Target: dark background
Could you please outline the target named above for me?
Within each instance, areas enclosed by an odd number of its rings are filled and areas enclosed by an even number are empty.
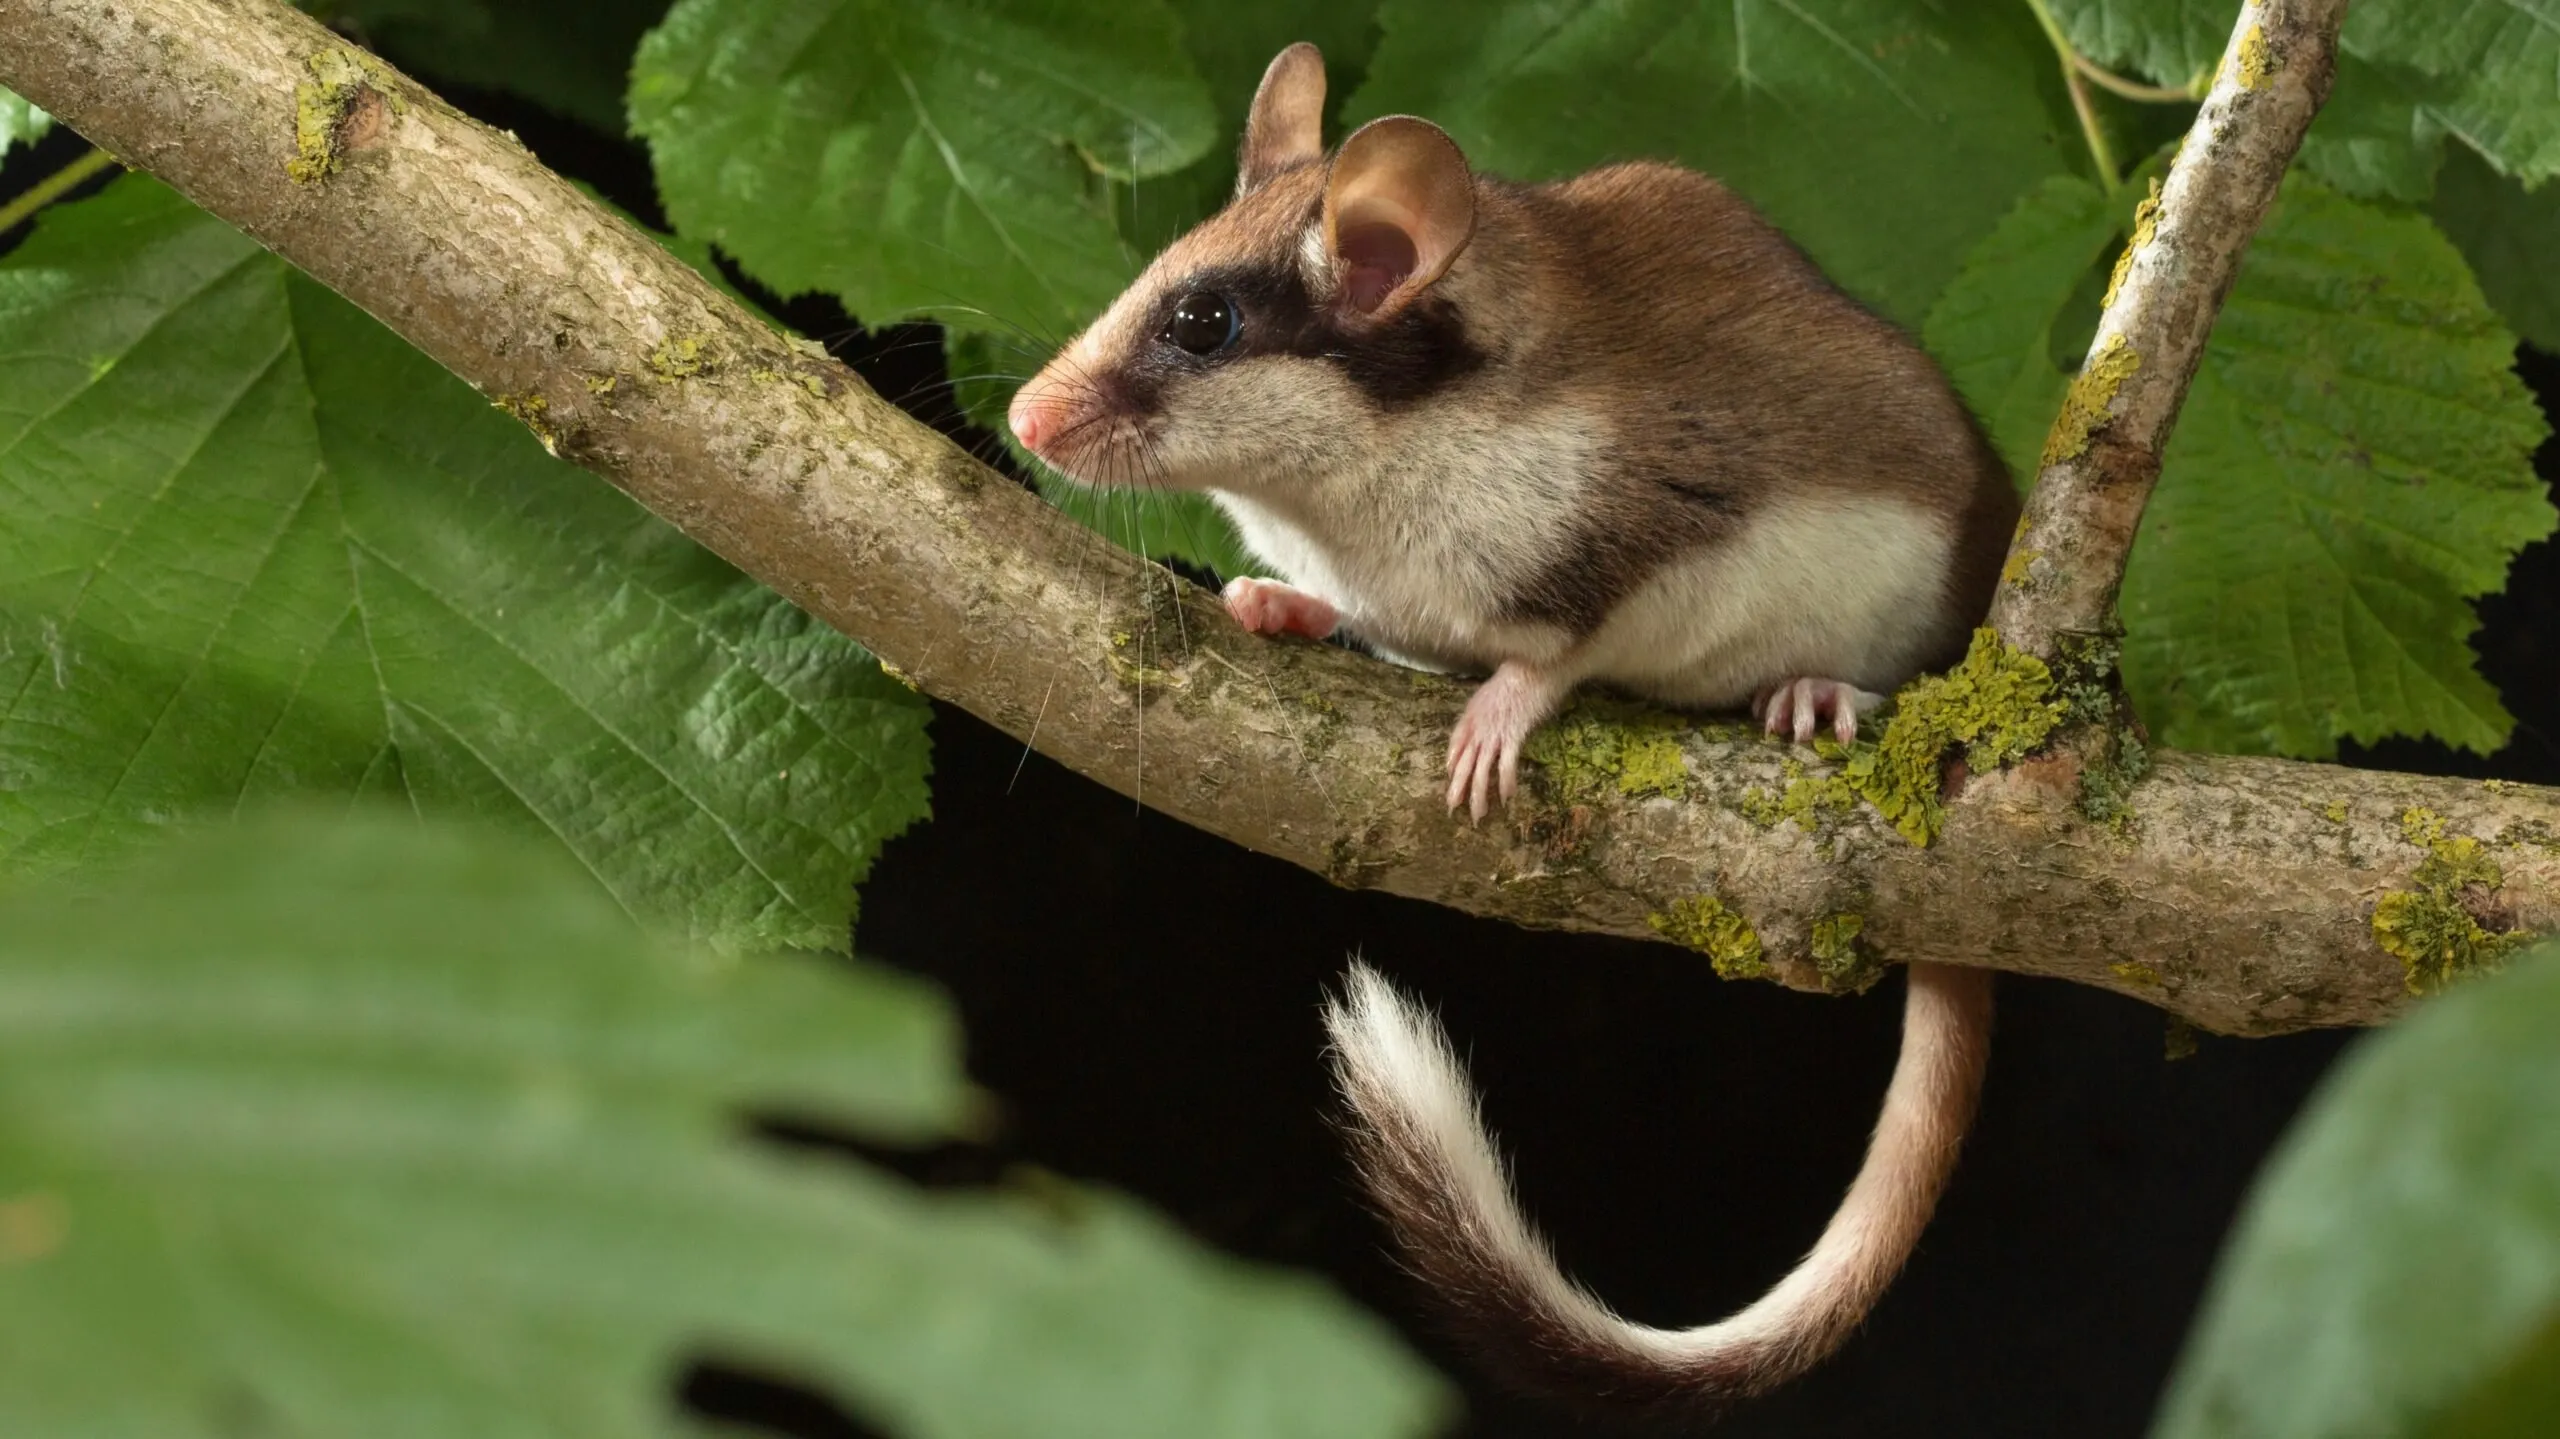
[[[936,704],[934,819],[891,844],[863,891],[860,950],[945,984],[964,1014],[972,1074],[1007,1102],[1006,1125],[993,1145],[879,1157],[930,1185],[987,1184],[1026,1164],[1131,1191],[1230,1253],[1318,1270],[1399,1325],[1466,1387],[1469,1439],[1619,1432],[1491,1389],[1434,1335],[1422,1297],[1387,1261],[1330,1130],[1316,1003],[1352,952],[1440,1007],[1517,1167],[1524,1196],[1573,1272],[1632,1317],[1673,1326],[1709,1321],[1753,1299],[1811,1245],[1856,1167],[1899,1042],[1899,978],[1853,1000],[1717,981],[1697,957],[1664,945],[1520,931],[1411,901],[1349,891],[1137,808],[953,708]],[[2346,1040],[2336,1033],[2204,1043],[2194,1058],[2166,1061],[2162,1016],[2129,1000],[2056,982],[2004,979],[1989,1089],[1964,1162],[1920,1253],[1862,1332],[1816,1375],[1728,1417],[1720,1435],[2132,1436],[2143,1432],[2247,1181]],[[2486,760],[2408,741],[2345,754],[2346,763],[2560,784],[2560,555],[2546,542],[2520,558],[2507,594],[2483,601],[2482,665],[2520,719],[2509,748]],[[443,92],[644,218],[657,217],[645,155],[509,97]],[[855,364],[882,392],[957,434],[930,331],[861,332],[824,301],[775,306]],[[695,1407],[790,1434],[846,1439],[873,1432],[823,1401],[708,1363],[681,1380]],[[0,166],[0,199],[75,158],[81,142],[61,130]],[[2560,409],[2560,361],[2528,352],[2521,366],[2549,414]],[[2539,472],[2560,480],[2560,445],[2545,445]]]

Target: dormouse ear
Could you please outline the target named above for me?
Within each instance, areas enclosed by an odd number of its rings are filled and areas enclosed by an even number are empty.
[[[1344,304],[1355,313],[1380,316],[1400,308],[1441,276],[1469,242],[1475,218],[1473,181],[1462,152],[1448,135],[1430,122],[1408,116],[1391,116],[1370,122],[1347,138],[1334,161],[1323,203],[1324,231]]]
[[[1323,57],[1315,45],[1299,41],[1280,52],[1268,67],[1252,102],[1239,161],[1238,194],[1255,189],[1280,171],[1322,158],[1322,123],[1326,86]]]

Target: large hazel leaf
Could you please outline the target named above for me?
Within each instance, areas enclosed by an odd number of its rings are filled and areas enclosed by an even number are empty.
[[[2344,56],[2331,106],[2344,106],[2348,116],[2316,124],[2304,156],[2319,177],[2353,191],[2418,200],[2405,189],[2412,156],[2431,171],[2437,131],[2461,135],[2501,169],[2535,183],[2560,171],[2560,0],[2359,0],[2349,9],[2340,41]],[[2238,12],[2232,0],[2049,0],[2071,41],[2091,58],[2166,84],[2183,85],[2210,68],[2228,40]],[[2331,148],[2331,138],[2349,133],[2371,143],[2395,128],[2385,107],[2404,107],[2415,100],[2426,117],[2412,145],[2384,174],[2391,188],[2365,190]],[[2370,80],[2373,71],[2397,72],[2389,87]]]
[[[2121,231],[2120,216],[2096,185],[2076,177],[2054,175],[2032,190],[1968,256],[1964,268],[1942,293],[1928,318],[1924,340],[1991,434],[1997,449],[2021,483],[2032,482],[2047,432],[2058,414],[2069,377],[2054,360],[2058,327],[2078,290]]]
[[[820,1384],[907,1439],[1376,1439],[1422,1432],[1441,1395],[1380,1325],[1311,1283],[1205,1254],[1124,1200],[1054,1185],[1046,1196],[927,1196],[870,1169],[765,1149],[744,1137],[750,1105],[900,1143],[949,1134],[965,1103],[947,1010],[911,982],[821,958],[705,960],[699,951],[647,944],[558,854],[448,828],[366,817],[359,823],[259,821],[160,858],[95,902],[35,891],[0,898],[0,1432],[53,1439],[227,1439],[248,1433],[431,1439],[638,1439],[680,1432],[669,1402],[683,1358],[706,1353]]]
[[[2560,1042],[2560,946],[2545,945],[2498,974],[2461,985],[2389,1031],[2368,1038],[2329,1078],[2257,1182],[2220,1264],[2154,1431],[2156,1439],[2521,1439],[2560,1432]]]
[[[2546,351],[2560,355],[2560,180],[2528,192],[2513,179],[2499,175],[2465,146],[2453,146],[2440,176],[2432,209],[2434,218],[2463,250],[2492,306],[2525,340]]]
[[[0,268],[0,868],[69,869],[106,856],[172,818],[281,793],[396,796],[421,812],[488,815],[554,834],[625,907],[723,948],[839,943],[855,885],[882,842],[925,813],[926,707],[856,648],[700,549],[595,478],[546,456],[526,431],[360,312],[151,181],[126,177],[94,200],[58,209]]]
[[[1209,87],[1223,139],[1212,159],[1231,179],[1232,161],[1255,88],[1269,63],[1284,47],[1303,40],[1317,45],[1326,60],[1329,110],[1338,111],[1364,78],[1374,45],[1381,0],[1271,0],[1250,6],[1236,6],[1225,0],[1172,0],[1181,19],[1184,42]]]
[[[1524,180],[1556,179],[1613,159],[1674,158],[1720,177],[1765,210],[1848,291],[1915,329],[1968,250],[2041,178],[2063,171],[2077,147],[2047,41],[2023,4],[1936,5],[1917,0],[1847,0],[1819,6],[1773,0],[1702,6],[1679,0],[1387,0],[1380,10],[1384,37],[1347,120],[1406,110],[1441,122],[1482,169]]]
[[[2534,185],[2560,172],[2560,0],[2361,0],[2349,9],[2341,39],[2343,48],[2368,60],[2411,67],[2439,81],[2428,102],[2447,127],[2486,155],[2501,170]]]
[[[2423,204],[2432,194],[2445,149],[2443,122],[2426,100],[2435,87],[2426,77],[2344,53],[2339,57],[2331,94],[2304,140],[2297,164],[2315,178],[2343,193]]]
[[[623,131],[626,81],[640,37],[665,14],[670,0],[304,0],[304,8],[332,24],[349,25],[371,46],[403,67],[436,81],[509,90],[612,135]]]
[[[2472,663],[2473,597],[2501,588],[2515,551],[2552,531],[2555,513],[2529,460],[2547,427],[2511,366],[2515,339],[2489,309],[2457,251],[2424,217],[2369,206],[2292,177],[2253,243],[2187,399],[2126,574],[2124,670],[2141,712],[2174,745],[2328,757],[2339,739],[2427,733],[2480,752],[2502,744],[2511,720]]]
[[[1139,256],[1124,242],[1113,215],[1116,180],[1166,175],[1202,157],[1216,138],[1211,106],[1166,0],[1091,6],[1060,0],[681,0],[641,45],[629,100],[633,126],[649,143],[665,207],[681,233],[717,244],[775,292],[831,291],[868,324],[924,314],[1052,344],[1097,311],[1134,275]]]

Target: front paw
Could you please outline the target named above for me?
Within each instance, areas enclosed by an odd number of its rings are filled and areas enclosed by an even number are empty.
[[[1506,806],[1517,792],[1519,761],[1526,740],[1555,708],[1568,686],[1519,662],[1508,662],[1474,692],[1453,731],[1449,746],[1447,805],[1451,811],[1466,803],[1472,820],[1480,823],[1488,814],[1496,794]]]
[[[1321,640],[1333,634],[1339,623],[1339,613],[1333,604],[1319,596],[1283,583],[1254,577],[1240,577],[1226,584],[1221,594],[1230,616],[1247,631],[1265,636],[1296,635]]]

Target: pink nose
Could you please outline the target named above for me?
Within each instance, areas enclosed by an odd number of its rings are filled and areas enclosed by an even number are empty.
[[[1066,424],[1065,405],[1057,396],[1045,392],[1036,382],[1018,391],[1010,406],[1008,419],[1015,436],[1025,448],[1037,454],[1062,431]]]

